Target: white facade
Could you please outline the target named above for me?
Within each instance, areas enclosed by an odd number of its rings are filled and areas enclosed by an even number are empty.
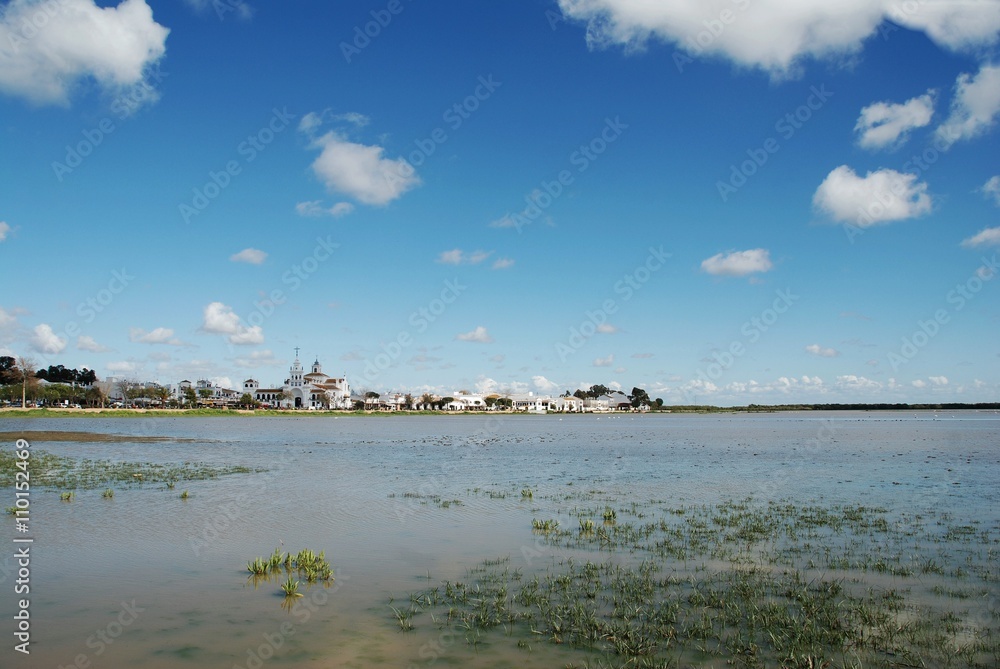
[[[254,379],[247,379],[243,385],[243,392],[252,395],[258,403],[274,407],[316,409],[352,409],[349,385],[345,377],[331,377],[323,372],[318,359],[312,364],[309,372],[305,371],[297,355],[289,370],[289,376],[281,388],[260,388],[259,382]]]

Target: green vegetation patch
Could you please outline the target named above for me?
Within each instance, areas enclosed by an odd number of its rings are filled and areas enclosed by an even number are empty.
[[[32,449],[30,463],[30,481],[33,487],[45,487],[67,489],[93,489],[112,486],[119,488],[154,483],[165,483],[172,484],[177,481],[190,481],[214,479],[224,475],[257,473],[267,470],[236,465],[214,465],[205,463],[189,462],[178,464],[165,464],[146,462],[130,462],[84,459],[53,454],[39,449]],[[15,454],[11,449],[0,450],[0,486],[13,486],[17,469]]]

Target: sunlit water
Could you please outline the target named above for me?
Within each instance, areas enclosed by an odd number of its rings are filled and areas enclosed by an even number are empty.
[[[475,651],[436,631],[401,633],[392,617],[388,599],[448,579],[460,579],[482,559],[510,555],[512,568],[532,569],[530,556],[545,551],[531,531],[531,518],[570,518],[573,491],[596,491],[625,503],[655,500],[677,505],[744,499],[884,506],[892,512],[925,509],[950,512],[995,530],[1000,522],[1000,414],[989,412],[858,413],[731,415],[587,416],[303,417],[1,420],[0,430],[67,430],[198,439],[192,443],[40,443],[33,446],[64,455],[117,460],[172,463],[190,461],[266,467],[267,473],[228,476],[215,480],[117,489],[113,499],[102,499],[100,490],[78,491],[74,502],[61,502],[58,490],[34,489],[31,498],[31,656],[15,655],[9,631],[0,652],[4,666],[53,667],[244,667],[268,667],[554,666],[560,655],[521,652],[499,638]],[[248,586],[245,563],[276,548],[325,550],[337,574],[332,587],[311,586],[291,613],[283,608],[277,585]],[[0,610],[8,630],[15,610],[12,521],[8,515],[3,532]],[[5,490],[2,506],[14,504],[14,490]],[[534,499],[522,500],[521,488],[532,488]]]

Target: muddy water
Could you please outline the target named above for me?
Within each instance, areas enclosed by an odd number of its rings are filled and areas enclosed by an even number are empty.
[[[710,504],[730,499],[783,500],[804,504],[863,504],[903,512],[925,509],[975,521],[996,531],[1000,522],[1000,413],[942,412],[652,416],[184,418],[3,420],[2,431],[71,431],[142,437],[171,437],[170,441],[92,439],[36,441],[33,447],[84,458],[165,463],[197,462],[267,467],[269,472],[178,484],[173,491],[160,484],[117,490],[113,499],[101,498],[101,489],[78,491],[73,502],[62,502],[56,489],[31,491],[31,656],[14,654],[11,619],[17,609],[13,571],[13,520],[6,515],[0,559],[0,616],[5,620],[0,665],[38,667],[267,667],[551,666],[581,659],[563,648],[536,642],[530,654],[496,631],[474,649],[459,635],[425,626],[407,635],[398,631],[389,600],[445,580],[459,580],[484,559],[510,555],[510,565],[530,573],[552,558],[531,531],[531,518],[575,519],[568,515],[583,495],[623,503]],[[325,550],[337,574],[331,587],[310,586],[291,611],[285,609],[277,584],[248,585],[245,563],[276,548]],[[0,492],[3,507],[14,504],[14,491]],[[527,486],[534,491],[530,501],[519,494]]]

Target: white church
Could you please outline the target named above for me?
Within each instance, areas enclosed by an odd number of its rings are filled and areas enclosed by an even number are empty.
[[[257,402],[274,407],[317,409],[352,409],[349,385],[346,378],[336,378],[323,373],[318,358],[312,365],[310,372],[305,373],[298,356],[299,349],[295,348],[296,356],[289,370],[289,377],[281,388],[260,388],[259,382],[252,378],[244,381],[243,392],[252,395]]]

